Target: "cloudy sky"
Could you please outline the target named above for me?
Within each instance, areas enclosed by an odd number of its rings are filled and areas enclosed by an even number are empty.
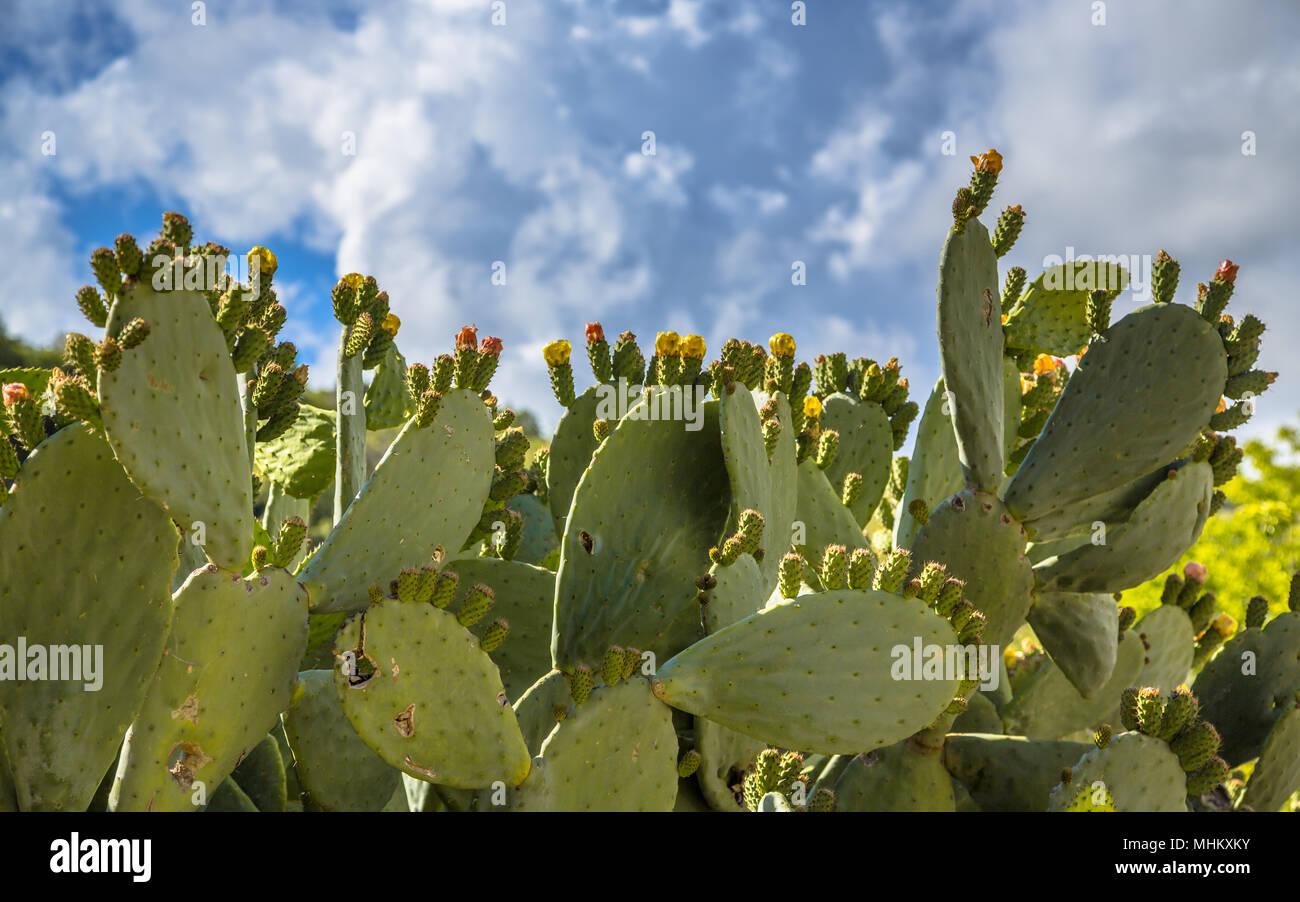
[[[1028,213],[1024,235],[1005,263],[1038,273],[1051,255],[1172,253],[1183,264],[1182,302],[1225,256],[1242,266],[1230,312],[1256,311],[1270,324],[1260,365],[1283,374],[1244,433],[1266,432],[1300,412],[1299,342],[1300,228],[1300,6],[1288,0],[1069,0],[882,3],[806,0],[803,25],[786,0],[309,0],[253,3],[242,0],[0,0],[0,315],[10,330],[38,343],[83,326],[72,297],[90,280],[89,253],[125,229],[148,241],[164,208],[186,212],[200,240],[272,247],[281,261],[276,283],[291,316],[285,333],[313,366],[316,385],[332,384],[335,333],[327,292],[340,273],[374,273],[404,323],[397,341],[409,360],[430,360],[465,322],[506,340],[496,392],[552,424],[559,409],[550,397],[539,348],[557,336],[580,342],[588,319],[650,338],[661,329],[758,340],[783,329],[796,335],[802,357],[835,350],[882,359],[898,355],[919,396],[938,375],[934,322],[935,273],[953,192],[968,179],[968,155],[996,146],[1007,159],[994,208],[1019,202]],[[793,263],[806,265],[807,285],[791,285]],[[505,263],[506,285],[492,283],[495,262]]]

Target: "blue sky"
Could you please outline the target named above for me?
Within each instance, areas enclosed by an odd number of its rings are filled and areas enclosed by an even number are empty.
[[[1047,257],[1075,253],[1144,255],[1166,247],[1183,265],[1183,302],[1226,256],[1242,266],[1231,312],[1257,311],[1269,324],[1261,365],[1283,374],[1244,433],[1268,432],[1300,410],[1300,369],[1285,348],[1300,345],[1297,150],[1300,145],[1300,8],[1293,3],[1116,1],[889,3],[807,0],[805,25],[794,25],[789,1],[504,0],[504,25],[488,0],[256,3],[209,0],[199,13],[188,2],[0,0],[0,248],[0,313],[9,328],[36,342],[82,328],[72,295],[90,279],[88,253],[125,230],[150,239],[164,208],[185,211],[200,236],[240,249],[264,243],[279,255],[278,289],[291,314],[286,331],[322,386],[332,383],[335,333],[327,291],[342,272],[374,273],[404,323],[397,341],[410,361],[448,350],[456,327],[470,322],[507,344],[495,388],[504,400],[556,419],[539,348],[555,336],[580,343],[588,319],[650,339],[660,329],[703,333],[712,349],[730,335],[761,341],[776,330],[794,333],[804,357],[835,350],[900,361],[920,396],[939,373],[934,336],[935,270],[953,193],[969,176],[968,155],[996,146],[1007,158],[995,208],[1019,202],[1028,213],[1024,235],[1005,263],[1040,272]],[[806,264],[807,285],[791,285],[792,262]],[[491,284],[493,262],[505,262],[506,285]],[[655,155],[642,153],[646,131],[654,132]],[[1254,133],[1254,154],[1243,154],[1243,132]]]

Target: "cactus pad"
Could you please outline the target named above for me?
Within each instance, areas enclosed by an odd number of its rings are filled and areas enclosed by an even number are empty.
[[[676,797],[678,745],[670,710],[653,697],[647,680],[636,677],[612,687],[597,687],[583,704],[573,708],[543,742],[528,779],[512,792],[512,810],[587,811],[671,811]]]
[[[565,524],[576,488],[591,462],[592,454],[601,443],[592,432],[600,399],[596,395],[600,386],[592,386],[582,393],[565,411],[558,422],[549,447],[546,481],[554,531],[557,536],[564,536]],[[603,391],[610,391],[608,385]]]
[[[549,647],[552,628],[555,575],[546,569],[528,564],[491,558],[455,560],[446,566],[460,577],[456,600],[449,606],[456,609],[475,584],[486,584],[493,589],[495,598],[491,616],[483,618],[469,628],[470,632],[480,639],[496,617],[509,623],[509,634],[503,645],[491,653],[508,696],[513,701],[517,700],[537,678],[551,670],[551,661]]]
[[[223,335],[203,294],[190,291],[155,292],[147,283],[138,283],[123,291],[114,305],[109,327],[140,317],[152,326],[149,338],[122,356],[121,365],[112,371],[101,371],[98,386],[104,426],[115,454],[134,482],[188,531],[195,521],[205,524],[207,555],[223,568],[241,567],[252,549],[252,487],[244,420],[234,368]]]
[[[770,743],[822,753],[855,752],[893,743],[928,725],[949,704],[957,688],[957,679],[894,680],[892,647],[956,644],[950,625],[921,604],[888,593],[841,590],[801,597],[766,609],[730,625],[696,643],[660,667],[654,684],[656,695],[673,706]]]
[[[1087,321],[1086,308],[1089,293],[1093,288],[1119,291],[1128,287],[1129,277],[1125,269],[1113,263],[1073,260],[1048,269],[1031,282],[1009,313],[1005,327],[1007,347],[1021,351],[1066,356],[1074,355],[1090,341],[1092,331]]]
[[[401,783],[401,773],[387,764],[358,737],[344,715],[328,669],[302,672],[288,708],[282,715],[285,733],[293,754],[293,765],[302,787],[314,804],[327,811],[371,811],[381,809]]]
[[[445,395],[433,423],[421,429],[414,420],[408,421],[324,543],[305,563],[297,576],[310,590],[314,614],[361,609],[368,603],[367,586],[383,584],[402,568],[428,564],[439,545],[450,554],[458,551],[479,519],[491,485],[494,445],[491,416],[481,400],[468,391],[456,390]]]
[[[162,662],[148,686],[148,695],[127,736],[110,799],[112,810],[194,811],[194,784],[202,782],[209,797],[246,753],[270,731],[291,696],[307,637],[307,600],[305,591],[284,571],[270,568],[247,579],[210,565],[193,573],[174,597],[175,613]]]
[[[945,385],[952,394],[953,420],[966,487],[992,493],[1002,483],[1005,403],[1003,360],[1003,336],[1000,314],[997,260],[985,227],[973,220],[962,230],[951,229],[942,251],[938,289],[938,326],[941,362]]]
[[[335,439],[335,413],[301,403],[296,419],[283,434],[267,442],[260,442],[256,445],[254,469],[265,481],[274,482],[285,493],[297,499],[313,500],[323,493],[333,481],[336,456]]]
[[[840,488],[847,473],[859,473],[863,480],[860,494],[851,511],[860,526],[867,526],[889,480],[894,445],[890,422],[880,404],[859,401],[847,394],[834,393],[824,399],[821,420],[821,428],[836,431],[839,435],[839,447],[835,458],[825,472],[833,490]]]
[[[1259,756],[1274,725],[1294,703],[1295,693],[1300,690],[1300,612],[1285,612],[1275,617],[1263,630],[1251,629],[1238,632],[1200,671],[1192,688],[1200,703],[1203,718],[1216,726],[1224,738],[1218,754],[1234,767]]]
[[[1034,738],[1056,739],[1085,728],[1089,728],[1110,718],[1122,690],[1134,683],[1142,667],[1144,650],[1139,638],[1128,631],[1119,642],[1115,666],[1108,681],[1090,697],[1085,699],[1051,661],[1044,662],[1023,688],[1001,712],[1007,732]]]
[[[1191,308],[1172,303],[1141,308],[1111,326],[1104,338],[1094,341],[1070,378],[1041,435],[1007,487],[1004,498],[1013,514],[1027,522],[1134,481],[1179,456],[1205,427],[1219,402],[1227,375],[1226,354],[1219,333]]]
[[[935,510],[942,501],[963,488],[963,478],[951,416],[951,405],[944,393],[944,382],[940,378],[931,394],[922,413],[908,470],[905,491],[898,511],[894,535],[895,547],[910,548],[921,525],[908,509],[912,501],[923,500],[928,510]]]
[[[11,672],[0,680],[0,729],[19,804],[23,810],[84,810],[114,758],[122,736],[142,702],[149,677],[156,670],[171,617],[170,585],[177,562],[177,531],[164,512],[131,484],[103,438],[76,424],[47,439],[25,460],[11,494],[0,508],[0,632],[10,644],[23,637],[30,648],[102,646],[98,691],[86,691],[86,680],[18,681]]]
[[[357,673],[349,676],[341,668],[334,670],[334,683],[345,715],[363,741],[392,766],[420,779],[460,788],[483,787],[500,780],[515,786],[528,774],[529,755],[496,666],[454,615],[429,604],[384,600],[348,622],[335,640],[336,657],[354,651]]]
[[[1037,596],[1028,616],[1028,622],[1053,661],[1084,698],[1090,697],[1107,683],[1115,666],[1118,642],[1118,607],[1112,595],[1047,592]]]
[[[982,811],[1047,811],[1050,793],[1059,781],[1062,770],[1074,764],[1096,746],[1088,743],[986,734],[950,734],[945,740],[944,761],[950,774],[964,784]]]
[[[647,400],[641,398],[597,450],[582,480],[566,525],[557,580],[553,658],[558,668],[567,670],[581,664],[597,670],[610,644],[654,651],[662,659],[693,641],[700,633],[696,577],[709,570],[708,550],[718,542],[727,516],[730,492],[722,461],[716,401],[704,404],[702,429],[691,432],[679,422],[638,418]]]
[[[908,739],[868,754],[854,756],[834,786],[836,809],[841,811],[862,812],[917,811],[936,812],[952,812],[955,806],[952,781],[942,762],[942,748],[926,746],[914,739]]]
[[[995,645],[1005,645],[1022,623],[1030,607],[1033,575],[1025,550],[1025,536],[1020,524],[1013,519],[994,495],[964,490],[954,495],[932,512],[927,523],[916,536],[912,546],[913,577],[917,576],[926,562],[935,561],[946,564],[949,575],[966,582],[965,597],[988,619],[983,641]]]
[[[1174,563],[1198,538],[1209,516],[1209,508],[1214,489],[1214,475],[1209,463],[1193,463],[1170,473],[1137,507],[1129,519],[1108,529],[1103,544],[1087,543],[1036,566],[1034,575],[1042,588],[1078,592],[1117,592],[1130,588],[1158,575]]]
[[[1059,811],[1069,806],[1081,791],[1106,793],[1112,801],[1115,811],[1180,812],[1186,810],[1186,776],[1175,755],[1165,741],[1130,731],[1115,737],[1105,749],[1094,749],[1082,757],[1071,769],[1072,779],[1068,786],[1059,786],[1052,792],[1050,810]]]
[[[1269,732],[1253,770],[1242,804],[1258,811],[1278,811],[1286,801],[1300,786],[1300,700],[1278,718]]]

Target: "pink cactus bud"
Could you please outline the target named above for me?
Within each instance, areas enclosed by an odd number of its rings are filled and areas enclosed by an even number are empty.
[[[3,386],[3,399],[6,407],[12,406],[19,402],[29,400],[30,396],[27,387],[22,383],[10,383]]]
[[[503,349],[503,344],[501,338],[489,336],[482,340],[480,348],[481,352],[495,358],[498,357]]]
[[[1239,266],[1233,263],[1229,260],[1225,259],[1220,264],[1215,274],[1215,279],[1221,281],[1228,283],[1234,283]]]
[[[1207,569],[1204,565],[1194,562],[1189,562],[1184,569],[1184,577],[1199,584],[1203,584],[1207,577]]]
[[[602,326],[599,322],[591,322],[587,324],[585,332],[587,344],[591,344],[597,342],[604,341],[605,337]]]

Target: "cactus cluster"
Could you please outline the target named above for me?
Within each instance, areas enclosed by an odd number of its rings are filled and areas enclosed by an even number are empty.
[[[937,312],[942,376],[921,408],[895,357],[883,363],[837,351],[802,362],[791,334],[725,341],[711,361],[703,337],[662,331],[646,349],[626,330],[611,342],[596,321],[584,331],[591,384],[580,389],[568,339],[545,345],[542,362],[563,416],[540,451],[490,390],[503,343],[466,325],[430,363],[408,363],[398,348],[400,322],[374,276],[346,274],[330,292],[339,335],[334,409],[306,404],[307,369],[278,335],[287,317],[272,288],[276,256],[253,247],[247,283],[228,273],[229,250],[195,243],[185,217],[170,212],[146,251],[128,234],[91,255],[97,282],[75,298],[97,335],[69,334],[59,368],[5,372],[0,450],[0,637],[34,647],[102,648],[101,695],[49,674],[0,680],[0,810],[534,810],[1278,810],[1300,786],[1300,580],[1283,614],[1253,599],[1242,630],[1220,613],[1199,564],[1166,581],[1161,605],[1139,618],[1121,593],[1165,571],[1199,536],[1242,458],[1231,435],[1276,375],[1254,369],[1264,324],[1226,315],[1238,268],[1226,260],[1189,306],[1174,302],[1180,267],[1164,250],[1155,258],[1152,305],[1118,315],[1127,274],[1116,265],[1071,263],[1032,278],[1020,267],[997,272],[1027,220],[1019,204],[1004,209],[991,235],[982,223],[1004,162],[994,150],[976,156],[940,257]],[[367,433],[397,432],[373,470],[365,462]],[[308,524],[315,500],[331,494],[331,522]]]

